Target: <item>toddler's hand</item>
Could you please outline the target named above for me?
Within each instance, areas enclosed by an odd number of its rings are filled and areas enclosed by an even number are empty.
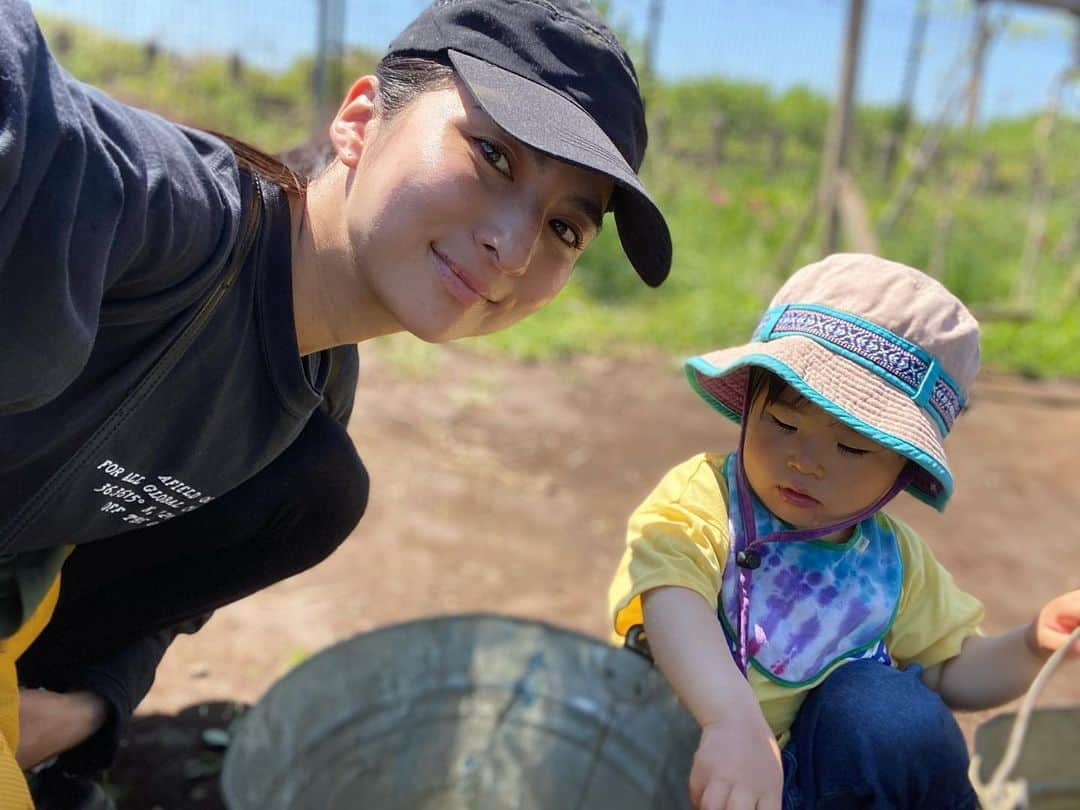
[[[1080,623],[1080,590],[1075,590],[1050,600],[1040,611],[1030,627],[1027,638],[1029,648],[1039,657],[1046,658],[1064,644],[1068,636]],[[1077,641],[1066,654],[1069,658],[1080,657],[1080,641]]]
[[[690,797],[696,810],[780,810],[783,775],[779,747],[759,713],[754,717],[741,719],[734,717],[722,722],[704,726],[690,775]]]

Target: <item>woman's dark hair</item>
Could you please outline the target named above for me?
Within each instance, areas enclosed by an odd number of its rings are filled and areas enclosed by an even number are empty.
[[[375,74],[379,81],[378,102],[383,119],[392,118],[422,93],[453,87],[456,74],[447,60],[391,55],[382,59],[376,67]],[[327,144],[308,144],[284,154],[294,159],[271,155],[245,142],[225,134],[211,131],[231,148],[241,169],[255,172],[289,192],[303,194],[310,179],[328,162],[325,158],[329,148]],[[290,164],[307,164],[294,169]]]
[[[262,177],[280,186],[287,191],[302,194],[306,188],[309,178],[307,174],[302,174],[295,171],[278,157],[269,154],[245,142],[220,132],[209,131],[216,137],[223,141],[232,151],[241,169],[256,173]]]
[[[379,81],[379,101],[382,115],[388,119],[397,114],[422,93],[445,89],[454,86],[456,73],[444,55],[437,59],[394,55],[389,55],[381,60],[376,67],[375,74]]]

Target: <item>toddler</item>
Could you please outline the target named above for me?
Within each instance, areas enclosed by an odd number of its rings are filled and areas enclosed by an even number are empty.
[[[974,808],[965,742],[950,710],[994,707],[1025,692],[1046,658],[1080,621],[1080,590],[1047,602],[1030,624],[993,637],[977,633],[984,607],[960,589],[912,528],[881,510],[901,489],[942,511],[955,486],[942,442],[964,406],[979,366],[978,323],[962,303],[934,279],[902,264],[867,255],[839,254],[799,270],[777,293],[748,344],[693,358],[685,364],[690,383],[709,404],[741,426],[738,450],[730,455],[701,454],[672,469],[630,519],[626,549],[609,593],[616,635],[650,654],[703,729],[690,777],[690,800],[700,810],[775,810],[779,808]]]

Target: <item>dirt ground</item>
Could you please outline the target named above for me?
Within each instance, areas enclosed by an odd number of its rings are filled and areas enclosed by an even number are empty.
[[[690,391],[675,360],[654,356],[630,361],[589,358],[551,364],[527,364],[484,358],[457,348],[424,349],[417,363],[398,347],[365,349],[351,432],[372,476],[372,497],[367,515],[346,543],[323,565],[219,612],[198,635],[176,640],[137,719],[111,777],[120,808],[221,808],[216,782],[221,758],[199,741],[202,729],[225,726],[241,705],[251,703],[297,662],[338,640],[390,623],[434,614],[485,611],[542,619],[605,638],[605,589],[622,548],[624,519],[667,468],[702,449],[727,450],[735,440],[735,430]],[[954,430],[949,446],[959,487],[947,514],[939,515],[906,496],[893,508],[924,534],[961,585],[985,599],[988,631],[996,631],[1026,620],[1050,596],[1080,586],[1080,545],[1071,521],[1076,511],[1080,460],[1080,384],[1034,382],[985,374],[970,410]],[[1080,703],[1080,680],[1071,669],[1056,677],[1043,703]],[[986,714],[960,718],[967,735]]]

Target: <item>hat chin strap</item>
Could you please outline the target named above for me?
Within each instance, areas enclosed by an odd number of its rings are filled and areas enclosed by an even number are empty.
[[[856,514],[830,525],[813,529],[798,529],[773,532],[758,539],[756,533],[756,523],[743,461],[746,431],[751,405],[748,391],[743,406],[738,452],[736,459],[736,487],[740,510],[740,524],[736,538],[735,559],[738,566],[739,613],[738,620],[738,665],[745,676],[748,664],[748,635],[749,597],[751,574],[761,563],[757,549],[767,543],[800,541],[818,539],[855,525],[879,511],[914,479],[915,471],[910,460],[903,468],[890,488],[870,505]]]

